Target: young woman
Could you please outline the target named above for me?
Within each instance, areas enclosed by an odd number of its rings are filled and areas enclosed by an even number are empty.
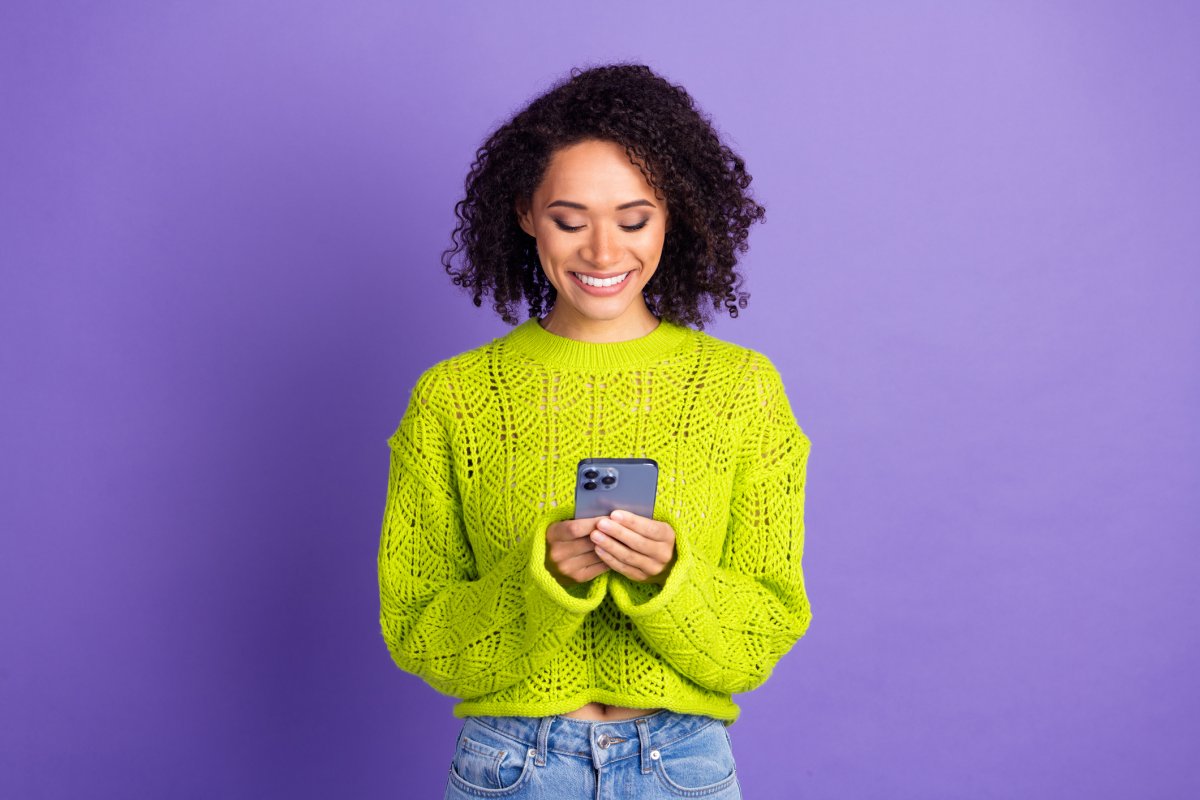
[[[390,444],[392,461],[378,559],[382,634],[396,664],[456,699],[455,715],[464,720],[449,771],[445,797],[572,798],[741,797],[727,728],[740,713],[730,695],[758,687],[809,625],[811,614],[802,572],[804,489],[810,442],[795,420],[779,373],[766,355],[702,333],[708,304],[735,317],[747,301],[734,268],[750,225],[766,213],[746,192],[752,178],[684,91],[639,64],[577,70],[490,135],[469,175],[451,256],[466,249],[466,265],[457,271],[443,261],[455,284],[471,290],[476,307],[487,292],[511,332],[427,368],[418,379]],[[601,517],[573,518],[577,463],[588,458],[653,458],[659,467],[653,518],[620,509]],[[519,325],[511,306],[526,303],[530,317]]]

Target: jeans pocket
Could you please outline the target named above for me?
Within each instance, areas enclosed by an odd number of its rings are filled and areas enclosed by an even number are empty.
[[[452,784],[465,792],[478,796],[504,796],[516,792],[529,777],[532,759],[529,749],[519,743],[468,719],[460,733],[450,771],[450,780]]]
[[[698,797],[711,795],[728,790],[737,784],[736,766],[734,761],[729,738],[722,723],[714,721],[689,736],[658,749],[657,773],[665,788],[672,794],[683,797]]]

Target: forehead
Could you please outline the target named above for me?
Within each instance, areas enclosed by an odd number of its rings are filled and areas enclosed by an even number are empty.
[[[641,198],[654,199],[654,191],[639,168],[632,163],[621,146],[608,141],[587,141],[559,149],[553,154],[539,189],[542,193],[554,194],[554,199],[568,199],[591,205],[588,200],[620,203]]]

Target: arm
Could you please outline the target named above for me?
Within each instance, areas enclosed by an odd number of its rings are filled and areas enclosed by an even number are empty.
[[[538,519],[516,545],[480,576],[471,548],[454,482],[454,455],[447,432],[447,421],[436,408],[436,382],[429,370],[418,381],[397,431],[389,440],[391,456],[386,503],[378,555],[381,630],[393,660],[400,668],[417,675],[440,692],[467,700],[514,685],[543,666],[575,632],[587,613],[601,602],[607,586],[606,575],[568,591],[545,569],[545,530],[552,522],[569,517],[570,508],[560,507]]]
[[[808,629],[812,616],[801,567],[804,545],[804,496],[810,441],[795,421],[777,370],[768,362],[757,369],[756,391],[748,392],[754,409],[748,429],[751,438],[735,479],[724,548],[718,564],[694,552],[686,531],[675,536],[676,560],[661,586],[614,576],[610,584],[615,604],[633,620],[644,639],[681,673],[704,688],[725,693],[747,692],[767,680],[775,664]],[[677,529],[674,519],[660,517]]]

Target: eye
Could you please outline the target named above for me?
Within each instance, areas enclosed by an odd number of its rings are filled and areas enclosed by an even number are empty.
[[[562,230],[569,232],[575,232],[581,230],[584,226],[569,226],[555,218],[556,225]],[[621,226],[623,230],[630,232],[638,231],[644,228],[649,223],[649,218],[635,225],[631,226]]]

